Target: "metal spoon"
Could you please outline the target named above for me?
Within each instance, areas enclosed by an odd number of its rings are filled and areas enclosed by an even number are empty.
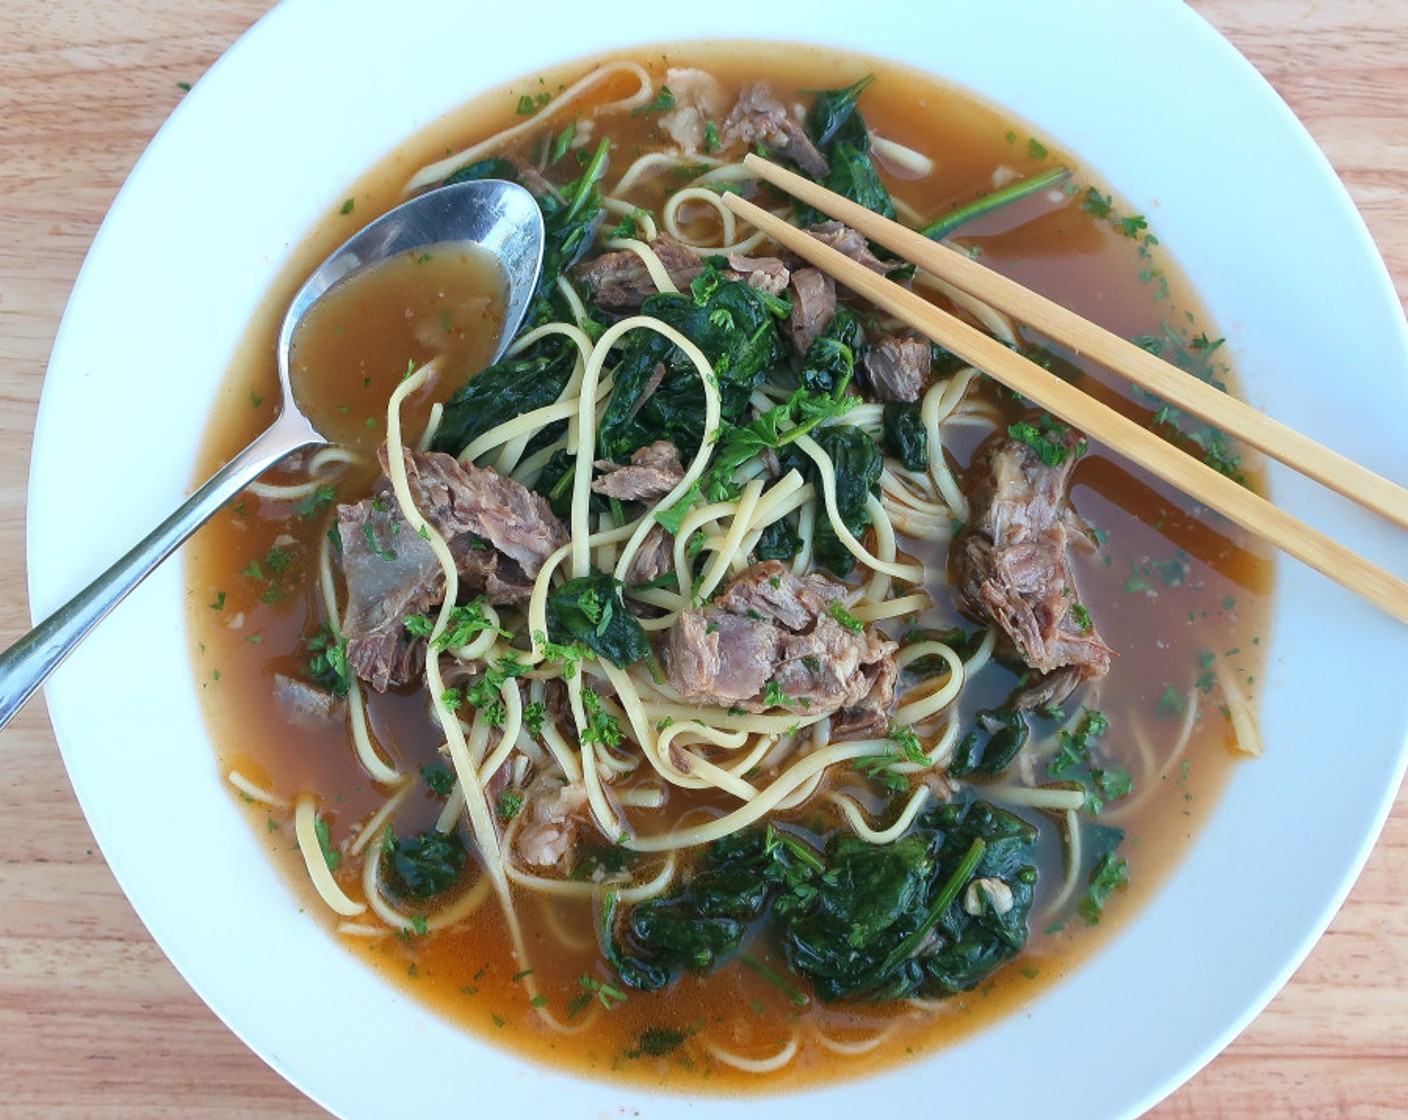
[[[298,449],[330,442],[298,408],[290,379],[289,356],[293,334],[310,308],[330,287],[354,272],[401,253],[434,244],[473,243],[499,258],[503,266],[507,305],[494,359],[500,356],[520,324],[534,295],[541,267],[544,233],[540,210],[531,195],[520,185],[485,179],[440,188],[410,200],[368,225],[334,252],[299,289],[285,315],[278,342],[278,370],[282,405],[275,422],[200,488],[168,518],[86,588],[0,655],[0,729],[4,728],[34,691],[103,617],[198,528],[271,465]]]

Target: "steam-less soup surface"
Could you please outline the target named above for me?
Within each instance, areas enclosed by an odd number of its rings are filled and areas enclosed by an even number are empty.
[[[489,370],[502,298],[494,268],[447,246],[409,255],[347,283],[312,316],[293,353],[299,395],[337,446],[283,465],[203,532],[188,566],[196,661],[224,768],[271,852],[344,946],[447,1016],[499,1044],[562,1067],[693,1090],[799,1087],[909,1059],[992,1020],[1068,972],[1154,889],[1208,810],[1236,753],[1257,750],[1252,712],[1266,615],[1267,567],[1234,532],[725,217],[720,192],[738,190],[805,227],[826,221],[755,183],[739,160],[758,149],[985,262],[1209,379],[1228,380],[1221,347],[1142,215],[1131,213],[1047,138],[926,77],[863,58],[737,45],[662,49],[533,77],[485,97],[400,150],[350,191],[271,294],[206,442],[214,462],[269,419],[274,318],[308,269],[343,237],[414,191],[457,177],[514,177],[539,196],[550,235],[543,288],[513,349]],[[1240,478],[1247,469],[1224,439],[993,312],[824,225],[818,232]]]

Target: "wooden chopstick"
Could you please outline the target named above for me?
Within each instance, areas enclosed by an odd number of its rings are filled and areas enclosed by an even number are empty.
[[[1175,447],[1147,429],[1009,349],[1000,342],[736,194],[724,194],[724,205],[778,242],[857,293],[1051,413],[1233,521],[1383,609],[1408,624],[1408,584]],[[823,212],[842,212],[823,187],[824,197],[814,194],[807,201]],[[894,250],[908,257],[907,246]]]
[[[757,176],[847,224],[916,265],[1128,378],[1134,383],[1363,506],[1408,528],[1408,490],[1176,367],[1134,344],[952,249],[882,217],[793,172],[752,154],[743,161]]]

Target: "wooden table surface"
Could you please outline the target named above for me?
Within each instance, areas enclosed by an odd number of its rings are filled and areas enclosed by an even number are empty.
[[[68,784],[42,702],[34,701],[0,740],[0,1118],[128,1118],[178,1115],[188,1120],[325,1116],[255,1057],[199,1002],[147,936],[99,855]],[[110,0],[5,0],[0,6],[0,647],[29,626],[23,558],[25,490],[33,424],[48,355],[72,282],[105,210],[146,144],[192,82],[267,8],[269,0]],[[1150,1114],[1159,1118],[1408,1116],[1408,795],[1401,791],[1388,827],[1345,907],[1286,989],[1219,1058]],[[1390,267],[1401,300],[1408,294],[1408,4],[1400,0],[1197,0],[1193,2],[1272,82],[1311,131],[1349,187]]]

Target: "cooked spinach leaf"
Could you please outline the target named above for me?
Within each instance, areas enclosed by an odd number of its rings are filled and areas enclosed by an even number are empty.
[[[386,842],[389,857],[388,884],[392,892],[402,898],[426,899],[442,893],[455,885],[463,873],[467,856],[464,843],[458,833],[443,834],[434,828],[418,835],[402,839],[389,835]]]
[[[853,536],[860,538],[871,523],[866,506],[869,495],[877,490],[883,467],[883,456],[874,439],[861,428],[850,424],[832,424],[820,430],[814,438],[831,459],[833,465],[837,508],[841,521]],[[844,577],[853,569],[855,561],[834,530],[828,517],[823,514],[818,517],[814,541],[815,559],[835,574]],[[798,469],[821,489],[817,467],[810,458],[788,447],[779,457],[785,469]]]
[[[689,879],[666,895],[637,904],[618,922],[614,896],[603,910],[603,943],[605,954],[624,984],[644,991],[663,987],[682,971],[709,972],[738,949],[753,924],[763,916],[773,890],[798,860],[793,848],[776,842],[770,829],[753,828],[716,841],[700,859]]]
[[[828,162],[829,171],[819,182],[833,191],[889,219],[895,216],[894,204],[869,155],[870,133],[857,107],[859,96],[874,78],[869,74],[847,88],[819,92],[809,113],[805,126],[810,137]],[[800,224],[807,225],[827,220],[825,215],[799,202],[797,208]]]
[[[973,727],[961,739],[948,768],[948,773],[955,776],[978,774],[986,776],[999,775],[1015,759],[1030,736],[1030,726],[1023,712],[1012,707],[1003,707],[978,712]]]
[[[559,317],[553,307],[558,278],[589,248],[603,213],[599,184],[606,171],[610,142],[604,138],[589,159],[583,173],[574,181],[536,197],[544,222],[545,239],[542,270],[534,302],[525,321],[525,329]],[[490,157],[469,164],[455,171],[445,180],[445,184],[491,178],[520,182],[519,169],[509,159]]]
[[[883,431],[886,450],[897,459],[908,469],[914,471],[926,471],[929,466],[929,450],[928,431],[921,417],[920,405],[916,402],[888,401],[883,406]]]
[[[807,979],[822,1000],[898,998],[909,995],[944,996],[973,987],[1024,947],[1036,875],[1032,854],[1037,830],[1016,816],[981,801],[948,804],[923,815],[902,839],[878,846],[849,835],[836,835],[821,853],[797,837],[767,827],[747,830],[711,845],[684,883],[665,896],[622,910],[613,895],[603,911],[603,944],[608,959],[626,985],[648,990],[663,987],[682,971],[708,972],[741,951],[757,930],[776,941],[793,972]]]
[[[790,561],[796,556],[802,545],[802,538],[789,518],[783,518],[770,524],[764,529],[754,550],[753,554],[756,560],[777,560]]]
[[[432,450],[457,454],[482,434],[522,414],[554,403],[562,393],[572,372],[577,354],[576,346],[562,336],[550,336],[517,357],[499,362],[484,369],[453,394],[444,406],[441,423],[432,442]]]
[[[838,308],[830,323],[806,350],[798,376],[801,386],[813,393],[826,394],[834,397],[843,393],[854,376],[855,364],[864,342],[864,329],[859,317],[854,311],[843,306]]]
[[[734,423],[747,414],[751,392],[786,353],[776,323],[789,312],[789,305],[740,281],[726,279],[712,264],[695,280],[689,293],[663,293],[647,298],[641,313],[663,320],[699,347],[710,363],[721,396],[723,420]],[[696,367],[677,346],[655,331],[635,331],[612,375],[616,385],[599,430],[598,446],[601,456],[621,463],[635,450],[662,438],[674,442],[686,459],[697,450],[705,436],[705,398]]]
[[[621,593],[623,584],[608,573],[593,572],[589,575],[568,581],[549,595],[546,604],[548,636],[552,642],[564,645],[581,643],[618,669],[651,656],[651,647],[640,624],[624,604]]]

